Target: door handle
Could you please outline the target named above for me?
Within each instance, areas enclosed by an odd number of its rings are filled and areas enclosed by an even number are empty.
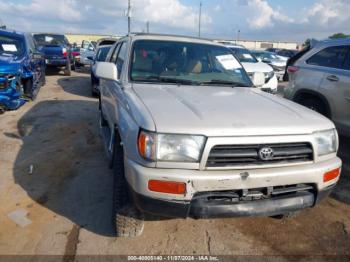
[[[339,78],[337,76],[333,75],[329,75],[327,78],[327,80],[334,82],[340,81],[339,80]]]

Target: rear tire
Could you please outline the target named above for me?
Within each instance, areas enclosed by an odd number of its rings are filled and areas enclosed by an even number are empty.
[[[136,208],[133,204],[130,198],[124,171],[124,155],[122,146],[120,144],[120,140],[118,135],[116,135],[114,146],[114,210],[113,214],[114,214],[115,229],[117,237],[136,237],[142,234],[144,226],[143,218],[140,212]]]
[[[299,103],[304,106],[321,114],[327,117],[329,117],[329,114],[328,114],[326,105],[319,99],[317,98],[304,98],[306,99],[301,99]]]
[[[64,71],[64,75],[67,76],[71,76],[71,69],[72,71],[71,66],[70,59],[67,58],[66,67]]]
[[[6,110],[5,106],[4,106],[0,104],[0,115],[4,113],[5,113]]]

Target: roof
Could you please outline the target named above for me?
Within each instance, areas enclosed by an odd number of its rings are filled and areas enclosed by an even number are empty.
[[[14,36],[14,35],[18,37],[23,37],[24,35],[24,33],[20,32],[18,32],[14,30],[0,29],[0,34],[3,35],[10,36]]]
[[[156,34],[138,33],[136,34],[130,34],[129,37],[130,37],[134,40],[141,40],[139,39],[152,40],[175,41],[186,42],[197,43],[215,45],[222,46],[222,44],[216,43],[213,41],[209,39],[187,36],[178,35],[164,34]]]
[[[315,45],[316,46],[326,46],[337,45],[341,45],[345,44],[346,45],[350,44],[350,37],[346,37],[348,38],[332,39],[327,39],[322,41],[318,41]]]

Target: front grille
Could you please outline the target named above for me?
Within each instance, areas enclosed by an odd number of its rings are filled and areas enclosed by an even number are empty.
[[[279,197],[292,196],[299,192],[304,192],[315,193],[315,189],[314,185],[310,184],[295,184],[293,185],[275,186],[259,188],[233,190],[221,191],[200,192],[195,194],[194,199],[199,199],[201,198],[207,201],[223,202],[234,203],[238,203],[242,201],[254,201],[258,200],[269,199]]]
[[[313,160],[313,151],[311,143],[291,143],[269,144],[236,145],[217,145],[212,148],[209,155],[206,166],[209,167],[230,167],[252,165],[281,164],[295,163],[311,161]],[[259,152],[259,151],[264,148],[272,149],[273,153],[268,159],[264,159]]]

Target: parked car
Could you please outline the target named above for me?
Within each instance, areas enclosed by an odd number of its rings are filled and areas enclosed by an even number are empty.
[[[64,67],[64,71],[65,75],[70,76],[71,74],[71,70],[75,70],[75,66],[74,57],[71,51],[71,46],[68,40],[64,35],[59,34],[43,33],[38,34],[32,34],[38,46],[40,52],[44,53],[46,66],[53,67]]]
[[[37,49],[33,39],[30,34],[16,32],[14,31],[0,30],[0,107],[0,111],[16,109],[25,103],[25,99],[30,99],[34,100],[41,86],[45,85],[45,62],[42,54]]]
[[[287,49],[273,48],[267,48],[265,51],[274,53],[279,56],[280,56],[281,59],[287,60],[295,55],[298,51],[296,50]]]
[[[94,41],[83,40],[81,50],[81,63],[85,65],[89,65],[91,64],[91,60],[87,58],[89,57],[93,57],[95,54],[99,46],[108,45],[112,45],[119,39],[115,37],[108,37],[106,38],[102,38],[97,41],[98,42]]]
[[[102,45],[97,48],[96,53],[94,56],[95,57],[88,57],[88,58],[91,62],[91,88],[92,96],[99,96],[99,87],[98,89],[99,83],[99,79],[96,75],[96,68],[99,62],[103,62],[106,61],[106,58],[109,51],[111,47],[111,45]]]
[[[241,46],[231,45],[224,45],[228,48],[234,53],[236,57],[242,64],[244,68],[248,73],[248,75],[252,77],[255,72],[260,72],[264,73],[265,77],[265,83],[261,86],[259,86],[262,90],[273,93],[277,92],[278,85],[278,81],[273,68],[267,64],[261,61],[258,61],[251,52],[247,49]]]
[[[350,38],[339,40],[332,40],[320,42],[313,48],[307,52],[292,65],[288,67],[289,79],[289,84],[285,94],[286,97],[298,103],[316,111],[333,120],[342,135],[350,136]]]
[[[96,74],[100,79],[100,128],[110,165],[114,170],[115,223],[118,236],[136,236],[143,230],[142,213],[168,217],[195,218],[249,216],[263,216],[288,215],[305,208],[313,207],[331,192],[339,178],[341,160],[337,157],[338,141],[335,126],[330,120],[313,111],[288,100],[267,93],[255,88],[242,66],[229,49],[211,41],[194,38],[146,34],[136,34],[122,38],[111,48],[106,60],[97,64]],[[264,75],[258,71],[253,78],[256,85],[264,82]]]
[[[278,80],[282,81],[285,72],[286,66],[287,61],[284,59],[282,59],[277,55],[271,52],[264,51],[252,50],[252,54],[261,62],[262,62],[266,63],[272,67]]]
[[[95,53],[96,49],[97,42],[95,41],[93,41],[83,40],[82,43],[80,50],[80,63],[83,65],[89,65],[91,64],[91,60],[87,58],[89,57],[93,57]]]

